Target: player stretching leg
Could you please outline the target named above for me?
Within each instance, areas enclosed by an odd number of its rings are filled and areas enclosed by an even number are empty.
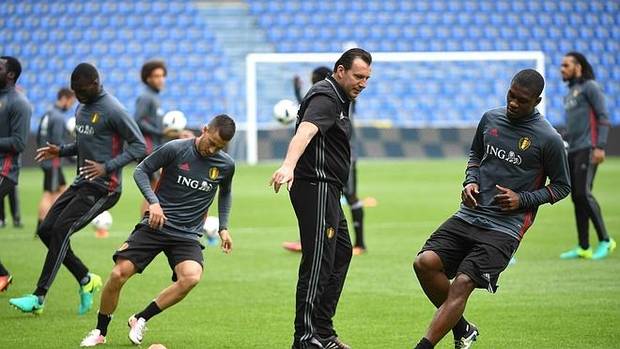
[[[507,266],[511,257],[516,251],[523,236],[534,220],[538,207],[545,203],[554,203],[566,197],[570,191],[570,181],[568,171],[568,162],[561,137],[535,108],[541,100],[540,95],[544,87],[544,78],[534,70],[529,69],[518,72],[513,79],[507,95],[507,106],[486,112],[479,123],[470,151],[460,210],[440,226],[428,239],[414,262],[415,273],[427,297],[438,308],[425,335],[414,348],[419,349],[431,349],[452,329],[456,349],[470,348],[478,336],[478,329],[466,320],[463,315],[468,298],[475,288],[483,288],[494,294],[500,274]],[[548,176],[550,184],[544,186]]]
[[[92,308],[93,295],[101,286],[101,277],[92,273],[74,253],[69,238],[102,212],[114,206],[120,197],[121,190],[122,168],[129,163],[144,156],[145,144],[137,125],[117,99],[105,91],[102,87],[97,69],[89,63],[81,63],[73,71],[71,77],[71,87],[80,103],[76,113],[76,142],[64,145],[49,144],[37,150],[36,161],[43,161],[60,157],[77,155],[77,163],[78,175],[71,186],[56,200],[36,232],[48,250],[35,291],[22,297],[9,299],[9,303],[24,313],[42,313],[45,298],[62,264],[66,266],[78,282],[80,299],[78,313],[83,314]]]
[[[218,187],[219,232],[222,250],[228,254],[232,249],[232,241],[228,231],[228,219],[232,201],[231,188],[235,165],[231,157],[222,150],[235,134],[235,122],[224,114],[215,117],[197,138],[174,140],[163,145],[138,165],[134,174],[134,178],[144,197],[149,203],[149,209],[126,241],[114,254],[115,265],[102,292],[101,301],[96,328],[81,341],[81,347],[90,347],[105,343],[108,326],[117,307],[121,289],[128,279],[137,273],[141,273],[160,252],[164,252],[173,271],[173,284],[159,293],[156,299],[140,312],[129,318],[129,340],[138,346],[142,342],[147,322],[154,316],[182,300],[201,279],[203,268],[203,247],[200,242],[205,214],[214,200]],[[149,175],[162,168],[162,174],[155,190],[150,187]]]

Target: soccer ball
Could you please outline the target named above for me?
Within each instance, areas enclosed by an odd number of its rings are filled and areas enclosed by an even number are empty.
[[[66,120],[65,126],[68,132],[73,135],[75,131],[76,123],[76,118],[73,116]]]
[[[103,212],[93,219],[92,224],[97,230],[109,230],[112,225],[113,221],[112,216],[109,211],[103,211]]]
[[[292,101],[287,99],[283,99],[276,103],[273,109],[274,118],[279,122],[284,125],[288,125],[296,119],[299,106]]]
[[[187,124],[187,120],[183,112],[177,110],[173,110],[166,113],[164,116],[162,121],[164,129],[171,129],[180,131],[184,129]]]
[[[219,229],[219,218],[215,216],[208,216],[205,221],[203,227],[203,229],[208,238],[212,239],[218,237]]]

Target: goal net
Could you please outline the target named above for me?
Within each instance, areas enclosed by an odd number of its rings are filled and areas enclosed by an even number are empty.
[[[474,128],[484,111],[504,104],[511,77],[521,69],[534,68],[544,76],[544,54],[539,51],[489,51],[485,52],[387,52],[373,53],[372,73],[366,90],[358,97],[354,121],[356,126],[404,128]],[[317,66],[326,66],[331,69],[341,53],[299,53],[287,54],[253,53],[246,56],[246,89],[245,158],[250,165],[272,157],[273,152],[265,147],[284,148],[292,135],[292,125],[286,126],[280,124],[273,118],[273,106],[282,99],[296,100],[293,87],[293,76],[299,76],[302,80],[302,97],[311,85],[311,73]],[[545,107],[544,100],[538,108],[544,115]]]

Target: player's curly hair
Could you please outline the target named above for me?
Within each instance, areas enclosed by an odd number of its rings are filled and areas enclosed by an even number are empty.
[[[162,69],[165,77],[167,74],[167,69],[164,61],[160,60],[150,60],[152,61],[148,61],[142,66],[141,73],[141,79],[144,84],[147,84],[147,80],[154,70],[158,69]]]
[[[564,56],[571,57],[577,62],[577,63],[581,65],[582,69],[582,74],[581,78],[585,81],[590,80],[595,80],[595,74],[594,74],[592,66],[583,54],[578,52],[573,51],[568,53]]]

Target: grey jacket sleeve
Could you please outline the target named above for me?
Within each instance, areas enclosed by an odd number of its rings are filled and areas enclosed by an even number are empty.
[[[480,171],[480,167],[484,153],[484,132],[486,121],[486,113],[481,119],[477,127],[472,143],[469,154],[469,158],[465,172],[465,181],[463,182],[463,186],[472,183],[479,183]]]
[[[145,154],[146,147],[144,139],[136,123],[128,114],[126,110],[120,108],[111,120],[114,125],[115,129],[121,136],[123,140],[127,142],[127,145],[119,155],[105,162],[105,167],[107,174],[126,165],[132,161],[142,158]]]
[[[154,124],[150,122],[156,115],[157,111],[153,106],[152,101],[148,99],[143,97],[139,97],[136,102],[136,108],[134,118],[142,132],[155,135],[162,136],[163,132]]]
[[[218,205],[219,227],[219,231],[226,229],[228,229],[229,219],[231,209],[232,205],[232,181],[234,174],[235,169],[234,164],[230,173],[220,184],[218,194]]]
[[[133,175],[134,180],[142,194],[149,203],[150,204],[154,204],[160,202],[151,186],[149,175],[157,171],[161,168],[164,168],[174,160],[176,153],[171,143],[167,143],[146,157],[136,168]]]
[[[24,151],[27,139],[32,111],[31,105],[24,101],[20,101],[11,105],[9,113],[10,117],[9,124],[11,137],[0,137],[0,151],[5,152],[11,152],[20,153]]]
[[[584,92],[594,112],[597,123],[594,127],[597,128],[596,132],[597,136],[596,143],[592,146],[604,149],[607,143],[607,140],[610,127],[609,116],[605,101],[605,97],[599,85],[594,81],[589,81],[585,87]]]
[[[549,184],[543,188],[530,192],[519,192],[520,208],[527,209],[531,209],[543,204],[548,203],[554,204],[567,196],[571,191],[567,156],[561,138],[558,136],[547,142],[543,150],[543,168],[545,176],[549,178]]]

